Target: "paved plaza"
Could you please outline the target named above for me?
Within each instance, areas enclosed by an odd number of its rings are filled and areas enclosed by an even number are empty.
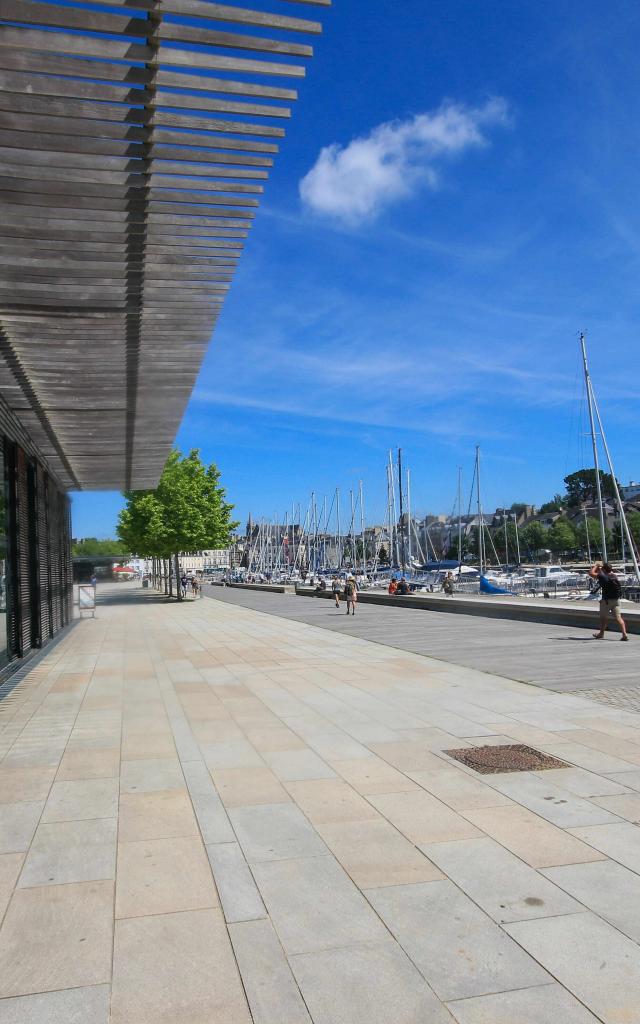
[[[454,662],[465,657],[462,637],[452,639],[447,661],[313,625],[217,599],[176,604],[151,591],[122,583],[104,589],[95,619],[82,621],[21,678],[0,704],[0,1024],[481,1024],[640,1024],[640,714],[566,693],[554,692]],[[507,743],[525,743],[568,762],[569,768],[481,776],[449,757],[447,749]],[[543,639],[552,627],[534,626]]]

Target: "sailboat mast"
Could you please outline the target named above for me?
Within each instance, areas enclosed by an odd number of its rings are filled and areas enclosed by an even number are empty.
[[[581,332],[580,337],[587,400],[595,470],[597,499],[600,525],[602,561],[607,562],[607,551],[604,514],[601,486],[598,449],[593,407],[594,403],[591,379],[588,366],[585,336]]]
[[[407,489],[407,507],[408,529],[408,559],[410,568],[411,570],[413,565],[412,558],[412,539],[411,535],[412,527],[411,496],[411,492],[410,471],[408,468],[406,473]]]
[[[366,559],[365,536],[365,519],[364,510],[363,487],[363,483],[360,479],[359,484],[360,521],[361,529],[362,555],[362,570],[363,576],[366,576]]]
[[[400,517],[399,521],[400,535],[400,550],[402,574],[405,574],[406,563],[405,540],[404,515],[403,502],[403,486],[402,463],[402,451],[399,447],[397,456],[398,464],[399,507]]]
[[[337,566],[338,572],[342,567],[342,545],[341,536],[340,513],[340,507],[339,488],[336,486],[336,518],[337,540]]]
[[[458,467],[458,551],[459,571],[458,575],[461,575],[462,555],[462,467]]]
[[[476,474],[477,496],[478,532],[478,545],[479,567],[480,575],[482,575],[484,570],[484,535],[482,511],[481,499],[480,476],[480,446],[476,445]]]

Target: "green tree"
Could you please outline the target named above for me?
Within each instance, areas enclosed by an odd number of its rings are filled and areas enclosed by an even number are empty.
[[[72,553],[74,557],[90,556],[108,556],[115,555],[126,558],[131,553],[131,549],[119,540],[98,540],[97,538],[91,537],[73,543],[72,548]]]
[[[520,533],[521,549],[528,552],[530,557],[534,556],[536,552],[549,547],[547,540],[548,530],[542,523],[534,521],[522,529]]]
[[[507,543],[505,546],[505,530],[504,525],[491,530],[492,534],[493,543],[499,556],[504,559],[508,553],[509,561],[515,561],[517,557],[517,544],[515,523],[509,522],[506,529],[507,537]]]
[[[577,543],[583,554],[587,555],[590,549],[592,556],[597,555],[602,558],[602,545],[600,525],[599,520],[589,516],[585,521],[580,522],[575,529]],[[605,529],[605,540],[608,550],[611,546],[612,534],[611,530]]]
[[[560,518],[550,527],[547,533],[547,545],[555,554],[565,553],[574,550],[576,546],[576,533],[570,522],[564,518]]]
[[[594,469],[582,469],[568,475],[564,479],[566,491],[566,505],[571,508],[577,508],[584,504],[594,504],[597,500],[596,474]],[[599,470],[602,497],[614,497],[614,483],[612,475]]]
[[[626,513],[626,518],[632,538],[636,546],[640,547],[640,512],[634,511],[630,511]]]
[[[518,502],[514,502],[510,507],[510,511],[519,515],[525,512],[529,506],[525,503]]]
[[[387,548],[383,545],[379,548],[378,555],[378,559],[380,563],[385,564],[389,564],[389,554]]]
[[[562,495],[556,494],[551,500],[543,504],[539,509],[539,514],[546,514],[563,511],[565,500]]]
[[[230,534],[239,525],[230,518],[233,507],[225,501],[225,492],[220,483],[220,474],[215,465],[205,466],[201,461],[198,450],[194,449],[185,457],[175,449],[167,460],[157,488],[153,491],[139,491],[125,492],[126,506],[119,515],[118,536],[132,551],[141,556],[173,559],[176,575],[179,576],[179,553],[227,546],[230,541]]]

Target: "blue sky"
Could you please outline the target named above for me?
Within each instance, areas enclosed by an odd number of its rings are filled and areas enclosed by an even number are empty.
[[[581,415],[578,332],[586,329],[592,370],[619,479],[639,478],[636,425],[640,403],[639,313],[640,207],[637,200],[640,7],[635,2],[590,0],[534,3],[403,0],[400,6],[385,0],[339,0],[322,15],[325,25],[258,216],[176,442],[184,450],[195,447],[218,464],[238,518],[281,515],[296,501],[305,507],[312,488],[319,496],[363,484],[370,518],[383,516],[386,451],[400,445],[412,474],[413,509],[420,513],[451,510],[459,464],[470,486],[474,446],[482,445],[485,505],[544,500],[562,487],[562,477],[582,464],[589,450]],[[74,496],[74,534],[111,536],[121,499],[115,493]]]

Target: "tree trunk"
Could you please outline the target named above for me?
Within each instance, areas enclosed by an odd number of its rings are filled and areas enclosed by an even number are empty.
[[[164,590],[165,596],[169,596],[169,587],[170,581],[167,574],[167,560],[163,558],[162,561],[163,572],[164,582]]]
[[[174,560],[176,576],[177,595],[178,601],[182,601],[182,591],[181,586],[180,577],[179,554],[174,554]]]
[[[170,598],[174,597],[173,596],[173,585],[171,557],[170,555],[167,560],[168,588],[168,593]]]

